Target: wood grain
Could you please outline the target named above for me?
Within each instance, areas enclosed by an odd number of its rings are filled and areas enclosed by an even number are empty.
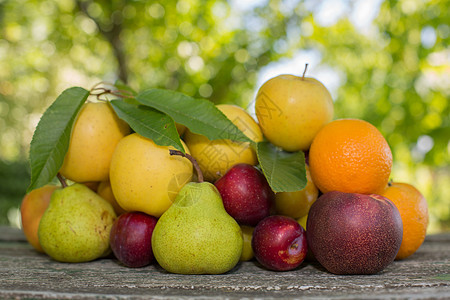
[[[20,230],[7,227],[0,227],[0,298],[69,299],[186,299],[194,298],[213,299],[264,298],[307,298],[384,299],[391,298],[404,299],[450,299],[450,233],[428,236],[420,249],[408,259],[393,262],[388,268],[376,275],[352,276],[332,275],[315,262],[304,262],[297,270],[286,272],[274,272],[265,270],[255,261],[241,263],[229,273],[221,275],[180,275],[168,273],[156,264],[141,268],[132,269],[122,266],[113,258],[100,259],[92,262],[74,264],[57,262],[45,255],[37,252],[26,242]]]

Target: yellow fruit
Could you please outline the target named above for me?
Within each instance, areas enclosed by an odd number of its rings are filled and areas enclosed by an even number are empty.
[[[308,214],[307,214],[302,217],[298,219],[297,220],[298,223],[302,226],[305,231],[306,231],[306,226],[307,222]]]
[[[427,202],[423,195],[412,185],[405,183],[398,183],[394,182],[389,184],[383,195],[394,203],[398,209],[403,223],[403,236],[401,245],[396,257],[396,260],[400,260],[409,257],[418,250],[425,238],[429,219]]]
[[[280,75],[265,82],[260,88],[256,97],[255,107],[256,115],[263,133],[266,138],[273,144],[282,148],[287,151],[291,151],[308,150],[316,134],[321,128],[332,120],[334,111],[332,98],[325,86],[316,79],[291,75]]]
[[[109,179],[108,181],[103,181],[98,185],[97,194],[110,203],[113,207],[116,214],[119,215],[126,212],[117,202],[114,196]]]
[[[179,136],[183,136],[186,130],[186,126],[183,125],[178,123],[175,123],[177,131],[179,135]]]
[[[252,235],[254,230],[254,227],[247,226],[245,225],[240,225],[243,237],[243,249],[241,254],[240,261],[247,261],[251,260],[254,256],[251,243],[252,239]]]
[[[191,181],[193,173],[193,167],[191,162],[187,159],[180,156],[171,156],[168,149],[174,149],[173,147],[161,146],[157,145],[151,140],[141,136],[137,132],[125,137],[118,143],[111,162],[110,177],[111,186],[115,197],[119,205],[126,211],[140,211],[156,217],[159,217],[169,208],[178,192],[187,182]],[[189,153],[188,147],[182,142],[185,150]]]
[[[101,182],[96,181],[92,181],[90,182],[82,182],[82,184],[83,184],[92,190],[92,191],[97,192],[98,187],[100,183]]]
[[[317,188],[313,182],[311,178],[308,165],[306,169],[307,184],[303,190],[292,192],[284,192],[276,193],[275,198],[275,202],[276,210],[277,214],[288,216],[296,219],[307,215],[311,206],[316,200],[318,196],[319,192]]]
[[[307,218],[308,220],[308,214],[298,219],[297,220],[297,221],[302,227],[306,232]],[[307,254],[305,260],[308,261],[316,261],[316,260],[308,245],[308,249]]]
[[[22,229],[27,240],[36,250],[40,252],[44,252],[40,244],[38,237],[38,229],[40,221],[49,204],[51,197],[52,193],[59,187],[51,185],[47,185],[40,188],[33,190],[24,197],[22,201],[20,210],[21,214]]]
[[[130,130],[128,124],[119,118],[114,111],[109,102],[100,102],[96,103],[88,102],[83,106],[78,115],[72,130],[69,148],[66,154],[60,173],[66,178],[76,182],[80,182],[101,181],[108,180],[110,163],[115,148],[118,142],[125,136],[129,134]]]
[[[257,165],[257,157],[253,148],[247,143],[236,142],[229,140],[210,140],[202,135],[195,134],[187,130],[185,134],[184,139],[191,152],[191,154],[197,161],[203,173],[205,180],[213,182],[228,171],[229,168],[239,163],[245,163],[253,165]],[[216,107],[223,112],[247,137],[256,142],[262,141],[263,138],[261,130],[255,120],[243,109],[234,105],[223,104]]]
[[[309,165],[312,179],[315,185],[324,193],[331,191],[339,191],[349,193],[374,194],[381,194],[387,185],[391,171],[392,163],[392,153],[386,140],[376,127],[366,121],[357,119],[342,119],[335,120],[328,124],[319,131],[312,144],[309,153]]]

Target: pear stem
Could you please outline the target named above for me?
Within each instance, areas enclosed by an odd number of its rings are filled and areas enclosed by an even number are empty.
[[[184,153],[178,150],[175,150],[169,149],[170,155],[178,155],[186,158],[190,160],[196,170],[199,184],[200,183],[205,181],[204,180],[203,175],[198,163],[194,157],[187,153]]]
[[[57,173],[57,177],[61,184],[63,188],[64,188],[68,186],[66,181],[64,177],[59,173]]]
[[[302,80],[305,80],[305,75],[308,67],[308,63],[306,63],[305,66],[304,72],[303,73]]]

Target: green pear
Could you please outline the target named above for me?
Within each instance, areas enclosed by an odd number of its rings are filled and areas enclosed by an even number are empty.
[[[239,261],[243,245],[243,240],[240,227],[237,223],[225,210],[220,194],[213,184],[206,182],[196,183],[190,182],[181,189],[173,203],[157,222],[152,235],[152,248],[157,262],[166,270],[173,273],[186,274],[220,274],[231,270]]]
[[[38,232],[39,241],[45,253],[57,261],[66,262],[84,262],[93,260],[106,255],[110,252],[109,242],[110,230],[116,216],[112,205],[92,191],[86,185],[76,183],[72,185],[58,190],[53,193],[48,207],[43,215],[39,225]]]

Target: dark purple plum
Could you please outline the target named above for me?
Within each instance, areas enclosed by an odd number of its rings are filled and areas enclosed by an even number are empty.
[[[289,217],[285,216],[274,215],[266,218],[259,222],[254,230],[252,240],[252,247],[255,257],[259,263],[268,269],[276,271],[285,271],[295,269],[304,261],[308,250],[306,235],[305,231],[297,221]]]
[[[115,220],[111,229],[110,238],[110,246],[115,257],[124,265],[130,267],[142,267],[151,263],[153,259],[152,245],[151,241],[154,228],[157,222],[156,218],[141,212],[129,212],[121,215]]]

